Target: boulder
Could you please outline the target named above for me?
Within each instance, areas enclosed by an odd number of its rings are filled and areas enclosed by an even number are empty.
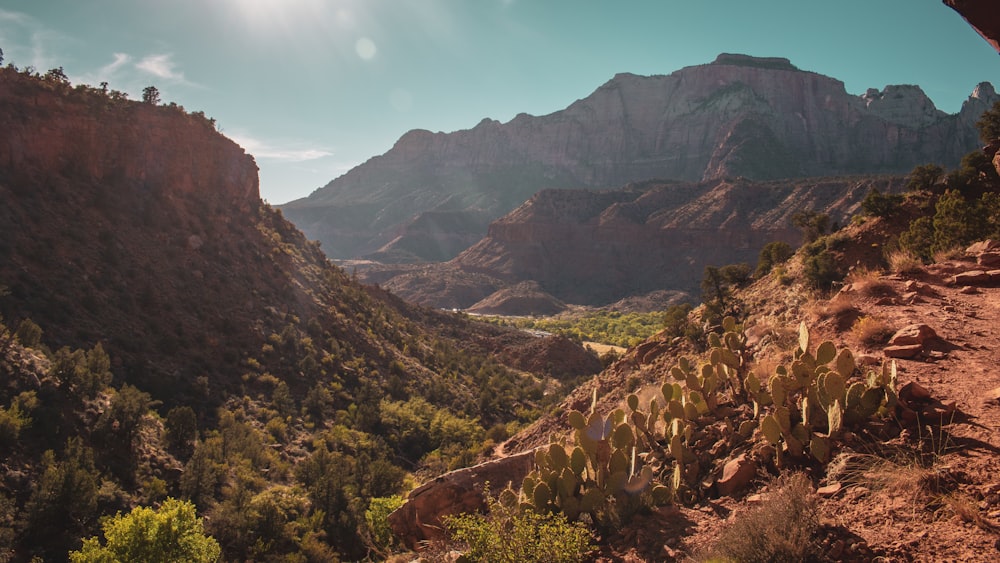
[[[891,346],[903,346],[916,344],[921,346],[925,345],[927,341],[938,338],[937,334],[932,328],[925,324],[911,324],[897,331],[890,339],[888,343]]]
[[[488,482],[493,491],[499,491],[509,485],[518,488],[525,475],[533,469],[535,452],[533,450],[447,473],[411,491],[405,503],[389,516],[389,523],[394,535],[410,549],[417,549],[426,541],[446,539],[446,532],[442,522],[443,516],[480,511],[486,506],[483,491]]]
[[[1000,252],[992,251],[994,252],[986,252],[982,253],[977,256],[977,264],[985,268],[995,268],[1000,266]]]
[[[1000,250],[1000,241],[996,241],[991,239],[988,239],[971,244],[966,250],[966,253],[970,255],[975,256],[992,251]]]
[[[953,279],[956,285],[980,285],[990,282],[990,276],[986,271],[980,270],[972,270],[956,274]]]
[[[723,469],[722,477],[716,483],[720,495],[725,496],[731,496],[741,491],[747,487],[752,479],[756,476],[758,468],[756,461],[747,457],[745,453],[727,462]]]

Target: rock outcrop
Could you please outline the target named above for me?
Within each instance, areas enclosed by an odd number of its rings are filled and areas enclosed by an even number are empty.
[[[801,242],[801,233],[791,225],[794,213],[809,209],[829,214],[833,221],[843,224],[860,209],[860,203],[873,187],[884,193],[902,190],[904,179],[887,177],[873,180],[860,178],[758,182],[743,179],[693,183],[647,182],[607,191],[569,190],[545,190],[491,225],[485,238],[450,262],[406,270],[405,274],[377,280],[386,288],[408,300],[438,307],[471,308],[476,302],[475,298],[531,279],[544,291],[565,303],[602,306],[624,298],[666,289],[697,294],[705,266],[745,262],[755,264],[760,249],[769,242],[780,241],[795,245]]]
[[[443,260],[484,234],[488,224],[541,190],[549,188],[606,189],[655,178],[701,181],[740,176],[761,180],[796,177],[909,172],[915,165],[935,162],[950,166],[979,144],[974,122],[997,98],[991,87],[980,86],[955,116],[942,113],[917,86],[890,86],[858,96],[847,93],[841,81],[795,68],[787,59],[721,55],[714,63],[685,68],[663,77],[620,74],[566,109],[544,116],[519,115],[507,123],[486,119],[473,128],[446,134],[419,130],[404,134],[389,152],[369,160],[305,198],[281,207],[286,215],[336,259],[376,253],[381,261]]]
[[[1000,53],[1000,15],[995,4],[989,0],[943,0],[945,4],[957,12],[995,49]]]

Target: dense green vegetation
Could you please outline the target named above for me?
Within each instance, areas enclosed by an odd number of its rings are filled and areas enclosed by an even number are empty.
[[[592,311],[578,314],[566,314],[556,317],[482,317],[486,321],[527,330],[536,330],[560,335],[584,342],[594,342],[625,347],[637,345],[663,328],[663,312],[639,313],[625,313],[613,311]]]

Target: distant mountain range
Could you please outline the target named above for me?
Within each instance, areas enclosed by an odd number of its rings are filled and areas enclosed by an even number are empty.
[[[385,154],[373,158],[308,196],[282,206],[282,212],[333,258],[371,258],[387,264],[449,260],[484,237],[490,222],[512,210],[540,190],[552,188],[608,189],[654,178],[706,183],[724,178],[762,180],[805,177],[908,173],[915,165],[934,162],[949,166],[979,145],[974,121],[999,98],[990,83],[979,83],[957,115],[939,111],[918,86],[904,85],[869,90],[862,95],[848,94],[840,80],[795,68],[788,59],[724,54],[709,64],[684,68],[666,76],[617,75],[590,95],[560,111],[539,117],[522,114],[506,123],[485,119],[472,129],[448,133],[409,131]]]

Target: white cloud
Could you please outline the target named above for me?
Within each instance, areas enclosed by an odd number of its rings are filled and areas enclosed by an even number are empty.
[[[257,159],[265,159],[289,162],[303,162],[332,156],[333,152],[322,148],[304,147],[302,142],[294,141],[279,145],[274,144],[243,134],[228,134],[229,137]]]
[[[183,73],[175,70],[176,64],[172,59],[172,54],[155,54],[146,56],[135,65],[137,69],[160,78],[180,82],[186,82]]]

